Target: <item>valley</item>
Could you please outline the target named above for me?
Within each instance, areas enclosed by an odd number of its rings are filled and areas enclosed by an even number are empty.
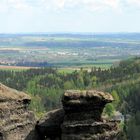
[[[121,121],[119,125],[122,135],[118,140],[139,140],[140,116],[140,102],[139,104],[140,93],[140,40],[139,42],[140,34],[107,34],[106,35],[100,34],[96,35],[58,34],[33,35],[29,34],[19,35],[14,34],[0,35],[0,83],[1,83],[11,88],[25,92],[32,98],[31,103],[28,110],[32,110],[38,118],[40,118],[45,115],[48,111],[62,107],[62,97],[67,90],[75,90],[79,91],[88,90],[96,90],[110,93],[115,100],[114,102],[105,106],[102,115],[110,119],[111,119],[119,112],[124,117]]]
[[[49,67],[68,68],[72,68],[76,69],[82,67],[86,68],[97,67],[102,67],[103,69],[108,68],[113,65],[117,65],[119,61],[136,56],[140,56],[140,42],[138,39],[140,36],[140,34],[125,34],[120,34],[65,34],[10,34],[0,34],[0,65],[12,66],[31,67]]]

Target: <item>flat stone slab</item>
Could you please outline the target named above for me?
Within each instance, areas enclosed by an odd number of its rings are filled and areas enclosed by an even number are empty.
[[[92,102],[93,104],[95,103],[99,103],[104,102],[105,104],[114,101],[113,97],[108,93],[106,93],[94,90],[86,90],[88,91],[84,90],[82,91],[76,90],[69,90],[65,92],[62,99],[63,106],[65,107],[65,105],[79,105],[83,104],[85,105]]]

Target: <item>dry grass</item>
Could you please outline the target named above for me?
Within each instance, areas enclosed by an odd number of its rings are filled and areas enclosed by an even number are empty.
[[[29,67],[19,66],[10,66],[0,65],[0,70],[27,70],[32,68],[33,67]]]

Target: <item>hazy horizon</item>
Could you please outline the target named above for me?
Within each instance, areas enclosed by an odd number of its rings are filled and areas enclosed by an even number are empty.
[[[25,35],[24,34],[26,35],[27,34],[32,34],[30,35],[35,34],[49,34],[52,35],[50,34],[54,35],[52,34],[56,35],[54,34],[58,35],[56,34],[60,35],[58,34],[62,35],[60,34],[64,35],[62,34],[72,35],[70,34],[75,35],[79,35],[77,34],[82,35],[108,35],[123,34],[140,34],[140,32],[9,32],[3,33],[5,32],[0,32],[0,35],[5,34],[9,34],[13,35],[16,34],[14,35],[19,34],[23,35],[21,34]]]

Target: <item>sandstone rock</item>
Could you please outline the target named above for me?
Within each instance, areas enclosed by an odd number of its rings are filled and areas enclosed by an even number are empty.
[[[93,119],[98,121],[101,120],[101,115],[106,104],[111,102],[113,101],[113,97],[108,93],[105,93],[93,90],[85,91],[81,91],[69,90],[71,91],[66,91],[63,96],[62,101],[63,105],[66,115],[65,119],[70,120],[72,119],[77,120],[82,120]]]
[[[61,127],[62,129],[62,140],[103,140],[103,139],[107,140],[111,140],[116,139],[118,132],[119,134],[118,126],[116,122],[111,122],[103,121],[102,117],[101,116],[104,108],[106,104],[112,102],[113,100],[112,96],[108,93],[105,93],[93,90],[88,90],[90,91],[66,91],[63,97],[62,101],[65,112],[64,122],[63,123]]]
[[[106,104],[111,102],[114,100],[110,94],[97,91],[93,90],[85,91],[76,91],[74,90],[66,91],[62,99],[63,108],[49,112],[42,118],[36,123],[35,115],[30,111],[28,109],[31,99],[29,96],[22,92],[12,89],[0,84],[0,140],[116,140],[119,133],[118,125],[117,122],[103,120],[102,115],[103,110]]]
[[[38,122],[36,126],[37,131],[39,135],[40,135],[42,140],[47,139],[45,138],[49,138],[53,140],[58,139],[62,138],[61,137],[61,124],[63,123],[64,115],[64,110],[62,109],[56,109],[58,110],[51,111],[46,114],[45,117],[41,118]]]
[[[38,137],[33,134],[34,127],[36,122],[34,114],[30,111],[28,109],[31,99],[29,96],[24,93],[7,87],[1,84],[0,85],[0,140],[32,140],[33,137],[37,138]],[[31,130],[32,132],[32,137],[31,134]],[[34,140],[36,140],[35,138]]]

